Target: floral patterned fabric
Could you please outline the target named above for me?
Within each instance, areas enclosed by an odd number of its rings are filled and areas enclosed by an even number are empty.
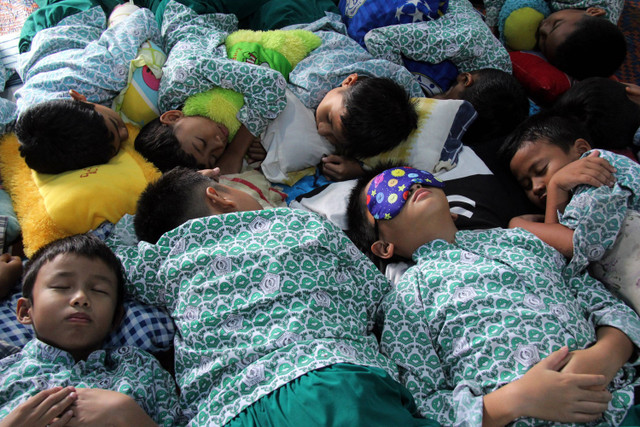
[[[110,351],[98,350],[90,354],[86,361],[75,362],[69,353],[34,339],[27,344],[22,351],[0,360],[0,388],[3,397],[0,409],[0,420],[4,417],[22,402],[41,391],[57,386],[73,386],[79,388],[98,388],[116,391],[131,396],[154,421],[162,426],[172,426],[178,421],[179,413],[178,400],[174,382],[170,374],[161,367],[155,358],[147,353],[134,347],[121,347]]]
[[[381,368],[395,377],[397,373],[394,364],[379,353],[376,338],[369,333],[373,326],[373,316],[383,295],[388,289],[388,282],[375,267],[336,226],[313,213],[283,208],[262,211],[234,213],[192,220],[163,235],[155,245],[144,242],[133,244],[129,217],[122,218],[107,241],[122,261],[127,275],[129,293],[146,302],[167,307],[176,323],[175,350],[176,378],[181,391],[181,404],[192,425],[222,425],[263,396],[307,372],[337,363],[348,363]]]
[[[416,23],[389,26],[370,30],[365,37],[365,43],[369,52],[376,57],[382,58],[401,65],[403,57],[416,61],[421,61],[435,64],[449,59],[457,66],[459,72],[468,72],[484,68],[496,68],[510,73],[512,71],[510,58],[506,50],[485,24],[479,14],[467,0],[450,0],[448,12],[436,20]]]
[[[608,325],[624,331],[637,347],[640,343],[640,319],[632,310],[610,294],[600,283],[586,274],[563,280],[562,271],[565,264],[563,257],[552,248],[522,229],[492,229],[476,231],[458,231],[454,245],[440,239],[424,245],[412,255],[417,265],[408,270],[394,289],[382,300],[383,328],[381,350],[400,366],[400,379],[412,393],[423,415],[436,419],[444,425],[482,425],[483,396],[522,376],[535,363],[566,344],[572,350],[584,348],[596,342],[596,327]],[[610,386],[613,398],[603,420],[606,425],[619,425],[634,400],[634,385],[639,382],[633,366],[627,364],[617,374]],[[542,425],[542,420],[518,419],[514,426]]]
[[[354,40],[347,35],[346,26],[342,23],[340,15],[327,12],[325,17],[309,24],[286,26],[286,30],[296,28],[311,31],[322,39],[322,45],[311,52],[306,58],[299,62],[289,76],[289,88],[307,108],[316,108],[327,93],[332,89],[340,86],[343,80],[353,73],[375,77],[387,77],[402,85],[412,98],[424,96],[421,88],[418,82],[408,70],[400,63],[392,63],[385,59],[375,58]]]
[[[129,64],[137,55],[140,45],[148,39],[160,44],[160,33],[153,14],[147,9],[140,9],[128,17],[126,21],[109,29],[105,29],[106,17],[100,6],[87,11],[76,14],[62,20],[57,26],[40,31],[34,38],[30,50],[19,57],[18,71],[24,83],[23,87],[15,93],[19,113],[34,104],[53,99],[64,99],[69,98],[68,90],[73,89],[86,96],[89,101],[109,105],[116,96],[126,86]]]
[[[259,135],[270,121],[276,117],[286,106],[285,90],[286,80],[277,70],[228,59],[224,41],[228,34],[236,30],[238,22],[235,15],[215,14],[206,14],[200,15],[178,2],[172,1],[167,4],[163,17],[162,29],[165,51],[169,53],[163,72],[159,90],[159,107],[161,112],[180,108],[188,96],[207,91],[213,87],[220,87],[233,90],[244,95],[244,106],[239,110],[238,119],[254,135]]]

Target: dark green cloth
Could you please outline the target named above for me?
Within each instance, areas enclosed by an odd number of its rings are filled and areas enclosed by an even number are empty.
[[[620,426],[640,426],[640,405],[633,405],[629,410]]]
[[[310,23],[315,21],[325,16],[325,10],[339,14],[339,10],[334,1],[330,0],[269,0],[247,19],[240,18],[240,27],[256,30],[268,30],[279,29],[286,26],[295,24]]]
[[[286,384],[262,398],[247,408],[226,425],[230,427],[339,426],[440,426],[437,422],[429,419],[419,418],[414,400],[407,389],[379,368],[345,364],[337,364],[310,372]]]

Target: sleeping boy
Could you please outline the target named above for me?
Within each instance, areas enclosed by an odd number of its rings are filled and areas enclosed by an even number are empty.
[[[13,410],[30,397],[44,390],[60,387],[53,392],[62,400],[46,399],[40,404],[55,406],[58,411],[46,411],[52,418],[60,417],[86,424],[109,422],[115,425],[174,425],[178,415],[177,397],[173,379],[151,355],[132,346],[106,350],[102,349],[103,341],[112,329],[118,325],[123,314],[124,278],[121,263],[102,241],[92,235],[77,235],[56,241],[44,247],[33,256],[26,268],[23,284],[23,296],[17,303],[17,317],[21,323],[32,325],[37,336],[18,353],[0,360],[0,389],[5,398],[0,408],[0,416],[7,425],[24,425],[22,419],[15,419]],[[67,404],[56,406],[61,401]]]
[[[180,388],[183,412],[194,425],[433,425],[433,421],[417,417],[411,395],[395,380],[396,366],[379,353],[377,341],[371,331],[374,311],[388,287],[386,280],[338,228],[312,213],[291,209],[245,210],[259,207],[240,205],[240,200],[222,193],[212,180],[189,186],[189,191],[175,190],[175,197],[182,197],[183,224],[168,230],[154,243],[143,241],[133,245],[130,238],[130,217],[123,218],[108,242],[123,261],[130,289],[139,299],[167,307],[179,328],[175,341],[176,378]],[[139,201],[150,206],[136,213],[136,219],[166,203],[165,193],[152,194],[181,175],[192,175],[195,181],[204,177],[193,170],[183,169],[163,176],[167,184],[149,187]]]
[[[564,258],[556,251],[523,229],[456,230],[441,183],[429,173],[411,168],[390,168],[371,178],[360,179],[352,194],[351,214],[368,226],[371,251],[378,258],[411,258],[417,264],[405,272],[400,281],[383,299],[380,312],[382,320],[381,351],[400,366],[400,378],[413,394],[423,415],[435,419],[444,425],[503,425],[517,419],[521,425],[537,425],[542,420],[571,423],[599,420],[610,425],[620,424],[633,404],[634,389],[639,379],[634,367],[640,336],[640,319],[631,309],[612,296],[600,283],[586,274],[563,278]]]
[[[206,93],[213,87],[233,90],[240,98],[237,108],[237,120],[242,124],[248,138],[259,135],[286,107],[285,88],[287,84],[283,75],[268,67],[256,67],[245,63],[227,60],[224,42],[229,34],[237,28],[233,16],[217,15],[198,15],[178,3],[172,2],[167,5],[172,33],[166,35],[171,52],[164,70],[160,90],[160,109],[169,113],[143,129],[136,140],[136,149],[164,171],[176,166],[195,167],[214,167],[210,157],[202,158],[190,149],[191,141],[198,138],[204,141],[200,151],[213,153],[216,159],[220,159],[220,140],[226,142],[215,129],[224,126],[229,130],[229,124],[211,122],[203,123],[200,128],[185,132],[187,122],[195,120],[176,111],[193,95]],[[378,153],[398,144],[416,127],[417,116],[408,96],[420,96],[421,90],[408,71],[402,67],[385,61],[374,59],[352,39],[339,31],[344,28],[336,14],[310,24],[286,29],[306,29],[322,39],[322,43],[294,67],[289,74],[289,88],[307,108],[316,109],[316,124],[319,134],[353,154]],[[223,168],[223,173],[239,172],[240,163],[235,162],[233,168]],[[207,138],[199,134],[210,128],[215,136]],[[166,154],[160,154],[159,146],[166,147]],[[352,98],[347,98],[344,93],[352,93]],[[230,150],[235,142],[228,145]]]
[[[640,310],[640,294],[637,290],[640,277],[640,251],[638,239],[640,235],[640,164],[624,156],[605,150],[591,150],[587,131],[576,121],[558,116],[552,112],[543,112],[528,119],[508,138],[502,150],[503,159],[509,162],[510,169],[532,202],[546,212],[542,223],[529,216],[512,218],[509,226],[527,229],[565,255],[570,261],[566,268],[568,276],[588,270],[630,303],[636,311]]]

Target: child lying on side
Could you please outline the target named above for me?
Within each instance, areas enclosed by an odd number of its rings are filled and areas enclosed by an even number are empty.
[[[412,258],[417,264],[405,272],[400,281],[384,298],[380,310],[382,326],[381,351],[400,366],[400,378],[413,394],[423,415],[437,420],[444,425],[504,425],[516,420],[522,425],[538,425],[541,419],[569,423],[599,421],[619,425],[633,404],[634,388],[639,381],[635,370],[637,346],[640,342],[640,319],[631,309],[612,296],[587,273],[564,279],[562,271],[565,262],[559,253],[528,232],[520,229],[456,230],[440,181],[428,173],[411,168],[393,168],[376,175],[361,178],[352,193],[350,209],[369,230],[371,252],[378,258]]]
[[[636,310],[640,310],[640,293],[636,291],[640,275],[640,244],[640,165],[627,157],[603,150],[591,150],[587,133],[578,122],[560,117],[548,112],[533,116],[521,125],[506,142],[502,150],[504,159],[508,161],[512,172],[532,202],[545,211],[543,223],[529,217],[516,217],[509,224],[513,227],[522,227],[532,232],[571,259],[566,269],[569,276],[583,272],[591,265],[591,272],[625,298]]]
[[[119,323],[123,313],[124,278],[121,264],[112,252],[98,238],[88,235],[77,235],[54,242],[38,251],[31,259],[26,269],[23,284],[23,297],[18,301],[17,314],[19,322],[32,325],[37,336],[18,353],[0,360],[0,389],[6,398],[0,409],[0,418],[4,418],[2,426],[24,425],[24,419],[20,417],[26,406],[43,410],[50,423],[57,417],[83,424],[108,423],[115,425],[173,425],[177,421],[177,397],[173,379],[151,355],[134,347],[103,350],[102,345],[106,336]],[[52,391],[40,393],[38,398],[27,399],[47,389]]]

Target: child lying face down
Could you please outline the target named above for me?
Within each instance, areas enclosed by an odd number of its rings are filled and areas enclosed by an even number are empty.
[[[3,426],[25,425],[25,416],[35,423],[39,416],[44,424],[51,423],[56,417],[83,424],[110,423],[116,425],[173,425],[177,416],[177,398],[172,378],[150,354],[133,347],[103,350],[101,345],[109,332],[118,325],[123,314],[124,278],[121,263],[99,238],[88,235],[77,235],[51,243],[39,250],[31,259],[26,269],[23,282],[23,297],[18,300],[17,311],[18,320],[33,327],[37,336],[19,352],[0,361],[0,389],[7,398],[0,406],[0,417],[4,418]]]
[[[504,157],[508,160],[512,172],[524,189],[530,200],[545,211],[544,218],[525,216],[512,219],[509,226],[527,229],[571,259],[567,269],[569,274],[585,271],[588,266],[591,272],[629,302],[636,310],[640,310],[640,295],[637,291],[637,284],[640,279],[640,253],[638,241],[640,226],[640,165],[627,157],[603,150],[591,150],[587,132],[578,122],[557,116],[552,112],[545,112],[532,117],[522,124],[506,142],[503,149]]]
[[[16,123],[15,131],[20,143],[20,153],[29,167],[41,173],[55,174],[108,162],[119,150],[121,145],[128,137],[128,131],[120,115],[110,108],[95,103],[87,102],[86,97],[73,90],[69,90],[71,100],[52,100],[37,104],[29,108],[20,115]]]
[[[638,363],[632,355],[639,342],[640,320],[634,312],[611,295],[597,281],[585,274],[565,279],[562,275],[563,259],[559,253],[526,231],[497,229],[458,231],[454,225],[441,183],[428,173],[411,168],[392,168],[370,179],[362,179],[352,194],[351,215],[360,215],[369,226],[373,241],[371,250],[375,256],[387,259],[395,255],[413,259],[416,265],[407,270],[397,285],[384,297],[380,311],[382,322],[381,351],[402,367],[400,377],[414,395],[421,413],[444,424],[503,425],[518,419],[524,425],[535,425],[541,419],[559,422],[584,422],[598,420],[602,415],[606,424],[619,424],[632,406],[634,385],[639,381],[635,369],[628,362]]]

